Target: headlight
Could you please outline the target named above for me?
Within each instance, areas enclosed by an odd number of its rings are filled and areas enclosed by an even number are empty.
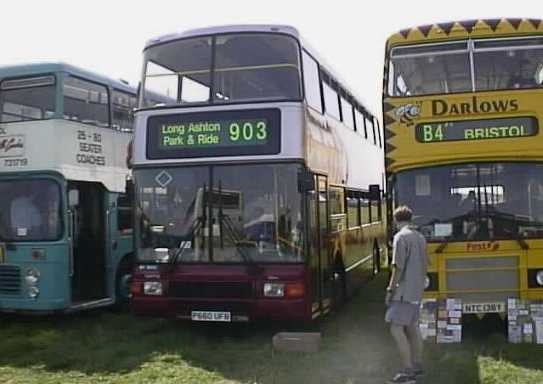
[[[285,284],[281,283],[264,283],[263,293],[265,297],[283,297],[285,293]]]
[[[541,270],[537,272],[536,277],[536,282],[539,284],[537,285],[543,286],[543,270]]]
[[[431,280],[430,282],[430,278],[427,274],[425,277],[424,284],[424,289],[428,289],[430,286]]]
[[[33,286],[37,284],[38,282],[38,278],[33,276],[28,276],[27,274],[24,279],[26,284],[29,286]]]
[[[26,276],[38,278],[37,279],[40,277],[40,272],[36,269],[32,267],[31,267],[26,270]]]
[[[162,282],[156,281],[147,281],[149,282],[144,282],[143,286],[143,290],[145,295],[162,295],[163,291]]]
[[[154,251],[154,257],[156,261],[164,263],[168,262],[170,257],[168,248],[155,248]]]
[[[28,296],[32,299],[36,299],[39,295],[40,292],[38,288],[34,286],[30,286],[32,287],[29,287],[27,293],[28,291]]]
[[[37,284],[39,280],[40,274],[40,272],[36,269],[32,267],[31,267],[26,270],[26,273],[24,279],[25,283],[30,286],[33,286]]]

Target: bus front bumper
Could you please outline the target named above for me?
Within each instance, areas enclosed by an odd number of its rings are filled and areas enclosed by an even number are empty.
[[[174,318],[185,320],[202,321],[220,321],[243,322],[267,320],[290,321],[306,321],[311,319],[307,309],[306,299],[275,299],[231,300],[201,299],[191,300],[168,297],[158,297],[138,296],[131,299],[131,308],[134,314]]]

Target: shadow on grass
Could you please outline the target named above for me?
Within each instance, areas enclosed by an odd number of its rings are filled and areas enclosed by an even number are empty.
[[[114,381],[127,376],[138,381],[135,372],[155,375],[161,376],[167,371],[172,378],[170,382],[176,382],[175,376],[186,374],[187,367],[194,368],[193,374],[211,375],[209,380],[195,378],[191,383],[210,383],[225,379],[243,383],[310,383],[343,384],[382,383],[392,375],[399,365],[397,352],[383,320],[384,310],[382,295],[386,277],[384,274],[366,286],[337,313],[333,314],[315,326],[324,336],[321,350],[314,354],[272,353],[271,340],[273,334],[284,329],[282,324],[233,325],[195,324],[161,319],[141,318],[105,311],[90,312],[64,317],[32,318],[11,316],[0,318],[0,367],[28,369],[38,366],[47,373],[78,372],[85,375],[107,375]],[[480,356],[504,359],[518,365],[535,369],[541,369],[541,348],[523,345],[509,345],[504,335],[503,322],[471,321],[466,323],[464,343],[457,345],[425,345],[425,363],[427,368],[426,383],[481,383],[479,366]]]

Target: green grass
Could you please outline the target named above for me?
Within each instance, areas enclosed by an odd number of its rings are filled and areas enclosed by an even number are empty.
[[[271,354],[271,336],[282,328],[278,325],[236,326],[199,325],[175,321],[133,317],[129,315],[103,311],[60,317],[38,318],[0,317],[0,383],[129,383],[234,384],[310,383],[341,384],[382,383],[393,374],[398,365],[398,358],[392,341],[382,320],[384,311],[381,296],[384,284],[383,276],[366,287],[338,313],[332,315],[316,326],[323,334],[322,350],[316,354],[280,353]],[[505,340],[503,324],[498,321],[480,321],[467,324],[465,341],[458,345],[426,345],[425,362],[428,372],[424,383],[543,383],[543,348],[535,345],[511,345]]]

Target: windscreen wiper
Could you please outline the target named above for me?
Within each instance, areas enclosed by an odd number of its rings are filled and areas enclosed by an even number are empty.
[[[452,237],[447,237],[444,242],[440,243],[440,245],[436,248],[435,253],[443,253],[443,252],[447,246],[448,246],[452,239]]]
[[[245,262],[253,265],[254,261],[244,249],[238,245],[243,242],[243,240],[239,233],[235,230],[234,226],[229,216],[225,214],[219,214],[219,222],[221,223],[221,227],[226,229],[226,232],[230,241],[232,242],[237,252],[242,258]]]
[[[203,228],[205,221],[205,217],[203,216],[198,216],[194,222],[192,224],[190,229],[188,233],[190,234],[192,238]],[[174,256],[173,257],[171,261],[171,264],[176,264],[178,259],[180,258],[188,247],[186,247],[187,243],[187,240],[183,240],[179,245]]]

